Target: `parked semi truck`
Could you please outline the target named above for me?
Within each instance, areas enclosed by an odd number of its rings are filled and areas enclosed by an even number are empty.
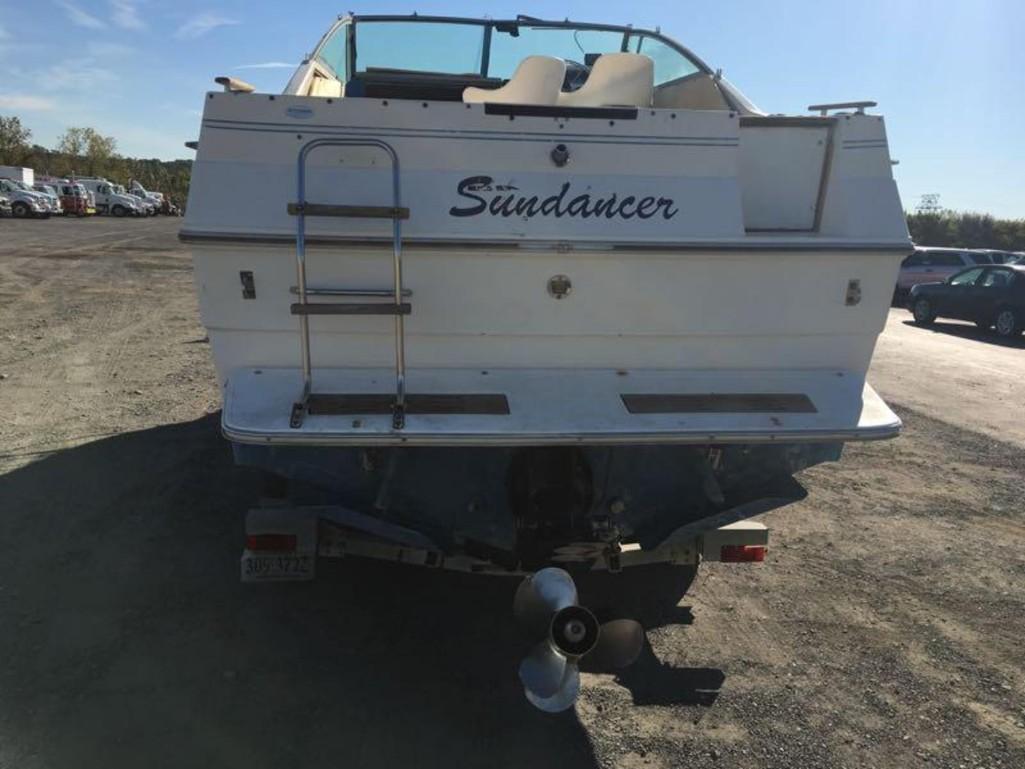
[[[23,181],[16,179],[2,177],[2,170],[0,170],[0,195],[6,198],[10,203],[12,216],[22,218],[29,217],[46,218],[51,215],[51,205],[47,197],[31,189],[31,187]]]
[[[143,214],[149,216],[156,216],[159,212],[159,208],[158,204],[148,199],[128,191],[123,185],[114,184],[113,189],[117,194],[124,195],[133,199],[140,208]]]
[[[43,183],[38,181],[31,186],[34,191],[45,197],[51,214],[58,215],[62,215],[64,210],[61,199],[57,191],[52,185]]]
[[[64,215],[83,217],[97,213],[95,207],[90,198],[89,194],[82,185],[65,178],[46,175],[37,178],[37,185],[41,184],[53,188],[60,200]]]
[[[117,217],[146,215],[147,210],[137,198],[117,192],[117,186],[104,178],[90,177],[75,177],[74,181],[80,184],[89,192],[93,194],[97,213],[113,215]]]

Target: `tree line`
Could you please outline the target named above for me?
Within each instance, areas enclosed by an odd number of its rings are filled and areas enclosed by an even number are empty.
[[[116,138],[103,135],[90,127],[70,127],[60,136],[54,149],[49,149],[31,142],[31,130],[24,126],[18,117],[0,117],[0,165],[31,167],[39,174],[68,177],[74,174],[81,176],[99,176],[127,185],[131,179],[138,180],[146,190],[160,191],[181,207],[185,206],[191,174],[192,160],[163,161],[154,159],[125,158],[118,154]]]
[[[1010,251],[1025,251],[1025,219],[997,219],[987,214],[945,211],[907,214],[907,222],[912,238],[916,244],[926,246],[943,246],[961,248],[985,248]]]

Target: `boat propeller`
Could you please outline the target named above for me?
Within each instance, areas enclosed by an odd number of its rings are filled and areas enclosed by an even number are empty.
[[[520,585],[514,597],[514,614],[533,636],[541,638],[519,665],[519,675],[528,701],[545,712],[560,712],[572,706],[578,696],[580,684],[579,663],[586,656],[588,668],[602,670],[628,667],[639,657],[645,643],[645,633],[640,623],[629,619],[613,620],[600,625],[592,612],[577,604],[577,590],[572,577],[560,568],[548,567],[528,576]]]

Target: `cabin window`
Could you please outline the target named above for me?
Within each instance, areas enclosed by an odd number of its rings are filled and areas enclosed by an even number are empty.
[[[645,35],[633,34],[629,37],[627,51],[647,55],[654,61],[654,84],[657,86],[689,76],[699,71],[698,67],[678,50],[655,38]]]
[[[589,66],[599,54],[623,51],[623,35],[622,31],[553,27],[534,27],[522,25],[515,29],[517,34],[496,27],[492,41],[487,76],[508,79],[525,57],[533,55],[553,56]]]
[[[661,106],[687,105],[702,109],[717,109],[726,107],[713,83],[691,87],[688,76],[705,72],[704,67],[655,33],[636,32],[622,27],[575,26],[571,23],[545,23],[523,18],[513,21],[480,21],[449,19],[370,17],[342,22],[328,34],[315,52],[316,64],[346,84],[345,95],[357,97],[460,101],[466,86],[500,87],[528,56],[541,55],[562,58],[569,63],[564,90],[573,91],[586,81],[590,69],[604,53],[636,52],[654,59],[655,85],[683,83],[686,93],[674,91],[663,94]],[[290,83],[289,88],[298,88],[300,83]]]
[[[392,21],[388,22],[362,22],[356,26],[356,69],[361,72],[383,69],[449,74],[481,74],[485,27],[478,24]]]
[[[343,82],[347,80],[347,35],[348,25],[343,24],[335,29],[319,50],[317,54],[317,61],[334,74],[337,78]]]

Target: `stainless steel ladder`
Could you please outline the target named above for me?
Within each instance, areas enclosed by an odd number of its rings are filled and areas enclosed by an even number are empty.
[[[287,205],[288,214],[296,216],[296,257],[298,302],[291,304],[291,314],[299,316],[303,386],[301,397],[293,405],[290,417],[290,428],[300,429],[317,395],[313,392],[309,316],[317,315],[394,315],[396,392],[391,405],[393,429],[399,430],[404,428],[406,409],[405,374],[405,336],[404,317],[411,312],[411,305],[403,300],[410,294],[403,288],[401,222],[409,218],[409,209],[401,206],[399,160],[394,148],[386,142],[372,138],[322,138],[307,142],[300,150],[297,163],[297,201]],[[305,221],[307,216],[392,219],[393,289],[358,289],[336,288],[312,289],[307,286]],[[308,203],[306,199],[306,161],[311,152],[322,147],[367,147],[382,149],[390,158],[392,170],[392,206],[377,206],[331,205]],[[348,302],[342,303],[312,303],[307,300],[310,295],[345,297],[375,297],[392,299],[387,303]],[[353,407],[364,411],[380,406],[381,396],[376,395],[352,396],[360,405]],[[336,401],[346,396],[324,395]]]

